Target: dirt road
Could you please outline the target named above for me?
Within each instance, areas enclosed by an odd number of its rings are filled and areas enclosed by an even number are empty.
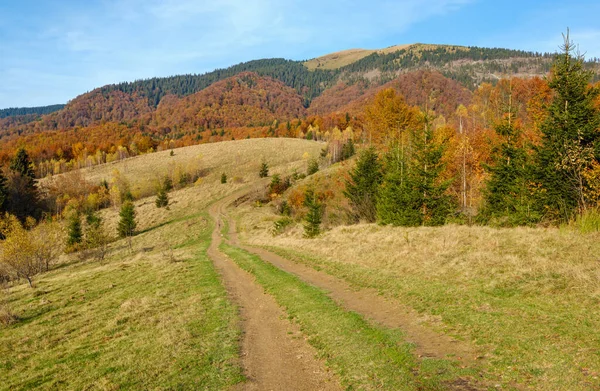
[[[244,271],[218,250],[222,239],[220,232],[223,223],[222,216],[225,207],[241,194],[235,194],[214,204],[209,209],[209,213],[216,223],[212,236],[212,242],[208,250],[208,254],[219,272],[232,299],[240,308],[243,334],[242,343],[242,363],[248,382],[239,385],[236,389],[247,390],[341,390],[338,380],[332,372],[328,371],[323,362],[315,358],[316,351],[305,339],[298,326],[287,320],[284,312],[270,295],[266,294],[250,274]]]

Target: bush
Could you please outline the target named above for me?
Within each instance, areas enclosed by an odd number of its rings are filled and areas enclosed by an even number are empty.
[[[224,173],[222,173],[221,178],[221,184],[226,184],[227,182],[227,175]]]
[[[273,226],[271,232],[273,236],[276,236],[284,232],[288,226],[289,227],[293,222],[292,218],[287,217],[284,217],[274,221]]]

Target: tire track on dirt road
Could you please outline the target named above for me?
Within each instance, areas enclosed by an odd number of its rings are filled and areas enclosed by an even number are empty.
[[[325,367],[324,362],[315,359],[316,350],[308,344],[298,326],[287,320],[285,313],[270,295],[266,294],[261,286],[255,282],[254,278],[218,250],[221,240],[222,212],[227,204],[239,197],[240,192],[214,203],[209,209],[209,213],[216,223],[213,231],[211,244],[207,252],[219,272],[230,295],[240,309],[243,334],[242,341],[242,365],[248,381],[239,385],[234,389],[247,390],[323,390],[328,391],[341,390],[337,377]]]

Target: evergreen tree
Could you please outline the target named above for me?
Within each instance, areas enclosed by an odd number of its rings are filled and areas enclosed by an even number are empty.
[[[322,221],[322,217],[324,209],[322,204],[318,200],[315,194],[314,190],[310,188],[306,190],[304,204],[308,209],[307,215],[305,217],[304,232],[305,230],[304,236],[308,238],[313,238],[320,234],[320,225]]]
[[[259,177],[262,178],[268,177],[269,173],[269,169],[268,164],[264,161],[263,160],[259,173]]]
[[[221,184],[226,184],[227,182],[227,175],[224,173],[222,173],[221,178]]]
[[[355,148],[354,143],[352,139],[348,139],[348,140],[342,147],[341,161],[346,160],[355,155]]]
[[[130,237],[134,235],[136,226],[135,215],[136,215],[133,203],[127,200],[122,206],[119,214],[120,220],[118,226],[118,233],[120,237]]]
[[[309,159],[307,170],[307,175],[311,175],[314,174],[319,171],[319,164],[317,160],[315,159],[311,159],[310,161]]]
[[[155,202],[156,207],[158,208],[167,207],[169,203],[169,201],[167,191],[165,187],[164,186],[160,186],[158,190],[157,195]]]
[[[543,190],[539,193],[538,211],[553,220],[569,220],[577,212],[581,213],[587,208],[586,191],[588,185],[584,173],[596,162],[600,161],[600,134],[597,130],[600,126],[600,117],[594,103],[600,92],[598,88],[589,86],[593,73],[584,69],[582,56],[573,53],[575,48],[567,32],[562,49],[562,53],[555,60],[549,85],[554,92],[554,98],[548,109],[548,115],[541,127],[543,135],[541,146],[537,148],[536,161],[536,178]]]
[[[28,178],[31,182],[32,186],[35,182],[35,173],[33,169],[33,166],[28,154],[24,148],[20,148],[15,156],[12,160],[10,164],[10,169],[15,172],[21,174],[21,176]]]
[[[437,141],[428,117],[426,117],[422,128],[414,130],[412,134],[412,157],[410,165],[410,173],[407,178],[409,185],[413,187],[415,200],[421,213],[421,225],[434,226],[443,225],[455,206],[452,197],[445,192],[453,181],[441,179],[446,166],[442,160],[445,149],[445,140]]]
[[[442,179],[442,175],[445,169],[445,165],[442,160],[444,151],[444,141],[437,141],[427,117],[421,128],[413,129],[410,134],[410,143],[399,143],[388,153],[384,176],[379,195],[377,207],[377,216],[380,223],[401,226],[414,226],[425,225],[430,226],[443,225],[454,207],[452,197],[445,192],[452,181]]]
[[[69,218],[68,229],[67,246],[71,248],[81,243],[83,238],[82,228],[81,223],[81,217],[80,212],[74,211]]]
[[[422,224],[422,218],[419,201],[419,195],[410,182],[407,173],[406,166],[406,162],[402,162],[403,158],[399,151],[399,147],[395,146],[387,155],[383,179],[378,195],[377,210],[377,218],[380,223],[401,226],[418,226]]]
[[[20,221],[24,222],[28,216],[38,218],[40,214],[38,188],[37,190],[35,175],[31,161],[25,149],[21,148],[11,161],[10,168],[13,173],[8,190],[8,196],[7,209],[13,214],[18,217]]]
[[[7,185],[7,180],[2,171],[0,171],[0,212],[3,212],[7,210],[7,206],[9,197],[9,193]]]
[[[368,222],[373,222],[376,220],[377,212],[376,208],[379,190],[382,180],[382,167],[377,153],[372,146],[362,152],[359,157],[356,166],[350,173],[350,179],[346,181],[346,189],[343,193],[349,200],[355,211],[358,218],[362,218]]]
[[[483,198],[484,202],[478,217],[483,221],[507,226],[531,224],[538,220],[539,216],[532,211],[532,199],[529,193],[530,171],[527,152],[524,147],[517,145],[521,131],[516,128],[509,117],[507,121],[495,127],[495,132],[502,140],[501,144],[492,150],[492,165],[483,166],[491,174],[483,190]]]

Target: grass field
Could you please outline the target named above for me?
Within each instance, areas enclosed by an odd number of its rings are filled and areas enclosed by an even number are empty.
[[[339,277],[358,287],[376,288],[384,295],[396,298],[420,312],[437,329],[478,345],[486,352],[485,364],[489,379],[509,389],[519,385],[539,390],[600,389],[600,356],[597,349],[600,344],[600,236],[596,234],[583,235],[568,229],[534,229],[530,228],[496,229],[484,227],[450,226],[438,228],[397,228],[366,224],[334,228],[314,240],[304,239],[300,225],[274,238],[269,231],[276,217],[269,207],[258,208],[247,207],[238,211],[237,217],[241,238],[251,244],[266,247],[288,258]]]
[[[147,237],[134,240],[135,255],[131,256],[127,248],[119,243],[109,259],[101,264],[90,261],[66,264],[38,279],[34,290],[22,285],[12,289],[10,304],[21,320],[15,324],[0,330],[0,367],[2,374],[1,390],[27,389],[221,389],[243,380],[237,357],[239,333],[236,309],[227,299],[225,291],[206,254],[211,226],[205,216],[171,224],[162,228],[163,234],[176,238],[193,229],[193,233],[186,242],[168,244],[179,245],[174,262],[158,248],[146,247],[146,251],[139,251],[139,247],[147,245]]]

